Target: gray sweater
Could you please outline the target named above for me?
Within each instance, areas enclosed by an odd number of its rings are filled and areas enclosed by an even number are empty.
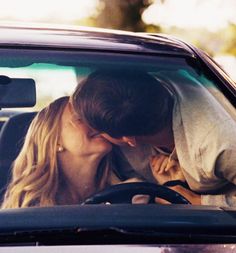
[[[224,105],[222,107],[214,93],[220,93],[214,88],[207,88],[191,77],[186,73],[180,71],[173,77],[168,74],[168,80],[165,76],[166,83],[175,97],[175,103],[173,113],[173,127],[175,146],[179,162],[187,182],[192,190],[201,194],[201,201],[203,205],[232,206],[236,206],[236,122],[230,114],[225,108],[231,105],[220,95],[222,101]],[[122,151],[126,161],[126,166],[122,169],[129,174],[136,173],[148,181],[155,182],[150,169],[149,162],[150,156],[153,155],[153,148],[149,145],[141,145],[136,148],[124,147]],[[233,111],[231,107],[231,112],[235,113],[233,108]]]

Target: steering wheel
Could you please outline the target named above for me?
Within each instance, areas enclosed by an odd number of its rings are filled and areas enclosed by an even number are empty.
[[[133,183],[126,183],[114,185],[104,190],[103,190],[88,198],[82,204],[94,204],[105,203],[107,202],[112,204],[123,203],[132,203],[132,198],[136,195],[149,195],[150,197],[149,203],[155,203],[155,197],[158,197],[168,201],[173,204],[191,204],[187,199],[177,192],[164,186],[146,182],[137,182]]]

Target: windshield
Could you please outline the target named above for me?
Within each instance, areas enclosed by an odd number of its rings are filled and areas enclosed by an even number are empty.
[[[2,109],[0,113],[1,121],[0,151],[3,174],[1,183],[3,204],[3,208],[81,204],[87,200],[95,203],[120,202],[153,203],[167,196],[163,203],[185,204],[197,200],[196,204],[223,206],[235,206],[233,160],[229,163],[235,144],[231,141],[236,130],[235,119],[236,115],[235,108],[226,97],[220,81],[194,58],[177,56],[162,56],[91,52],[44,50],[6,50],[1,50],[0,69],[1,76],[12,78],[31,78],[35,81],[37,101],[35,107]],[[112,193],[106,192],[106,197],[92,198],[95,194],[112,187]],[[133,183],[140,183],[145,186],[145,190],[129,189]],[[156,185],[163,194],[156,196]],[[11,124],[9,118],[17,121],[11,125],[11,130],[7,126]],[[177,191],[177,197],[171,195],[172,190]],[[112,199],[106,199],[108,194],[112,194]],[[117,188],[124,184],[123,189]],[[144,184],[150,183],[151,187]],[[121,195],[128,198],[122,199]]]

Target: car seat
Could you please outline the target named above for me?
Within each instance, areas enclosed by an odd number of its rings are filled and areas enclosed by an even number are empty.
[[[13,162],[19,153],[21,149],[24,142],[24,138],[27,132],[29,126],[32,120],[36,114],[36,112],[26,112],[28,113],[23,113],[12,116],[6,121],[1,129],[0,134],[0,201],[3,196],[8,182],[11,174],[11,167]]]

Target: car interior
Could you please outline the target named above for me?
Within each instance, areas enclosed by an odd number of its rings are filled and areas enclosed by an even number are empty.
[[[11,117],[2,124],[0,132],[0,166],[1,170],[0,189],[0,198],[2,199],[4,192],[6,186],[10,175],[11,166],[14,160],[18,154],[21,148],[23,141],[23,139],[26,133],[31,120],[35,113],[24,113],[20,114],[17,114]],[[25,78],[11,78],[7,76],[3,75],[0,78],[0,90],[1,94],[0,99],[0,108],[25,107],[30,107],[34,105],[36,101],[36,93],[35,82],[33,79]]]
[[[11,173],[11,167],[21,148],[24,141],[24,137],[30,124],[36,113],[51,101],[58,97],[71,94],[79,82],[92,72],[98,68],[123,68],[125,63],[127,68],[144,69],[158,79],[161,79],[171,89],[174,83],[181,85],[186,84],[195,88],[202,87],[213,95],[236,120],[236,115],[234,107],[217,86],[217,81],[211,78],[208,74],[203,72],[196,64],[194,65],[189,59],[173,57],[145,57],[141,56],[137,57],[120,55],[116,56],[109,54],[105,56],[98,53],[96,54],[80,53],[74,54],[62,52],[41,52],[34,54],[30,51],[26,51],[23,58],[22,53],[12,51],[12,56],[8,54],[4,55],[0,63],[0,90],[1,94],[0,101],[0,107],[4,109],[0,111],[1,124],[0,135],[0,166],[1,170],[0,185],[0,198],[2,198]],[[6,88],[9,83],[12,85]]]
[[[0,194],[0,198],[2,199],[11,174],[11,166],[13,162],[19,153],[22,147],[24,140],[26,134],[29,126],[32,120],[36,114],[36,112],[26,112],[11,116],[3,126],[0,131],[0,164],[1,172],[0,187],[1,191]]]

